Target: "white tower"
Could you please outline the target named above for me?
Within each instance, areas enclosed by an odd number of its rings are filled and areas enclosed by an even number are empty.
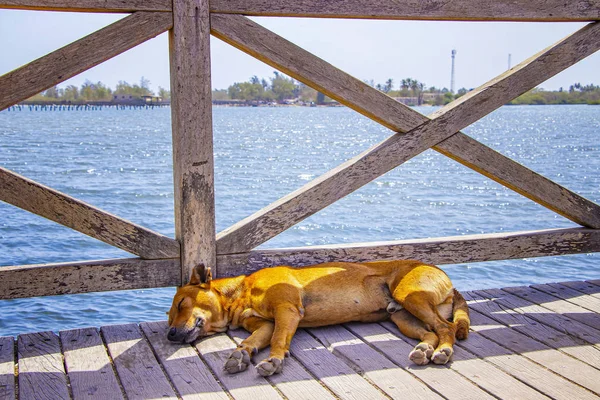
[[[511,55],[509,52],[508,57],[508,69],[510,70],[512,65],[510,64],[512,64],[511,61]]]
[[[451,71],[451,82],[450,89],[451,93],[454,93],[455,91],[455,62],[456,50],[453,49],[451,53],[452,62]]]

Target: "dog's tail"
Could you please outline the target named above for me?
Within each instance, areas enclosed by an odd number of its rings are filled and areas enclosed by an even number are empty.
[[[470,325],[469,311],[468,306],[464,298],[458,290],[454,289],[453,300],[453,321],[456,327],[456,338],[460,340],[467,339]]]

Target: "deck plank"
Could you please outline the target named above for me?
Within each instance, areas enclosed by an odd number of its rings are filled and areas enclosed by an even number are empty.
[[[341,399],[383,399],[387,397],[356,372],[329,351],[319,342],[304,330],[298,330],[294,337],[290,349],[291,354],[297,359],[314,375],[320,380],[337,396]]]
[[[589,343],[581,339],[547,325],[540,323],[524,314],[521,314],[499,303],[488,294],[482,291],[464,293],[465,298],[468,299],[469,306],[472,311],[476,311],[531,338],[535,339],[553,348],[557,349],[578,359],[592,366],[596,366],[600,365],[600,349],[589,345]]]
[[[15,399],[16,395],[15,390],[15,370],[14,337],[0,337],[0,399]]]
[[[549,283],[551,284],[539,285],[531,285],[531,287],[535,289],[556,297],[596,313],[600,313],[600,299],[583,293],[579,291],[564,285],[556,283]]]
[[[509,350],[515,354],[519,354],[572,381],[586,388],[595,393],[600,394],[600,370],[592,367],[582,362],[544,344],[498,323],[490,318],[484,315],[472,310],[471,315],[472,329],[489,339]]]
[[[171,382],[183,399],[214,400],[225,400],[229,398],[214,377],[208,367],[203,363],[195,349],[189,344],[172,343],[167,340],[166,335],[168,325],[166,321],[141,323],[140,326],[155,354]]]
[[[361,324],[355,323],[347,325],[351,331],[386,355],[389,359],[418,378],[436,392],[451,400],[456,399],[494,399],[490,395],[467,380],[447,366],[440,366],[430,365],[422,367],[415,365],[407,358],[414,345],[409,344],[393,324],[385,322],[381,325],[375,324]]]
[[[177,399],[176,395],[156,359],[147,341],[143,338],[138,326],[134,324],[103,326],[101,332],[125,392],[128,399],[166,398]]]
[[[84,328],[59,332],[67,372],[74,399],[124,399],[117,379],[104,345],[96,328]]]
[[[596,298],[600,298],[600,286],[596,285],[592,283],[581,281],[569,281],[565,282],[560,282],[560,284],[576,290]]]
[[[292,356],[285,359],[283,373],[274,375],[267,379],[276,386],[287,399],[292,400],[310,400],[333,399],[336,397],[330,392],[317,380]],[[243,340],[249,336],[248,332],[242,329],[237,329],[229,332],[230,337],[238,344]],[[268,358],[269,352],[269,346],[256,354],[253,358],[253,364],[255,365],[262,360]]]
[[[584,339],[589,341],[594,344],[600,344],[600,330],[594,328],[600,327],[600,315],[558,298],[528,287],[513,287],[502,289],[502,291],[514,297],[505,296],[512,304],[519,305],[519,309],[532,315],[534,319],[541,318],[543,323],[554,322],[560,318],[561,321],[570,320],[566,332],[573,334],[579,334],[585,336]],[[549,315],[554,315],[553,319],[548,318]]]
[[[430,389],[408,372],[397,366],[382,354],[374,349],[342,326],[337,325],[329,327],[310,329],[310,333],[314,336],[335,355],[352,364],[354,369],[359,371],[370,381],[392,398],[399,398],[403,397],[425,399],[440,399],[441,397]]]
[[[58,336],[52,332],[40,332],[28,334],[19,335],[17,342],[18,350],[18,373],[19,399],[53,400],[60,399],[70,399],[67,383]]]
[[[243,372],[235,374],[229,374],[222,369],[231,352],[236,348],[236,344],[226,334],[220,334],[203,339],[195,343],[196,348],[202,357],[222,384],[232,396],[235,400],[258,400],[281,399],[282,397],[270,384],[268,381],[251,368]]]

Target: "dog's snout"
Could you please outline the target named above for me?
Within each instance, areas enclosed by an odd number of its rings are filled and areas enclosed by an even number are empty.
[[[177,329],[174,327],[172,327],[168,332],[167,337],[169,340],[174,341],[176,340],[177,333]]]

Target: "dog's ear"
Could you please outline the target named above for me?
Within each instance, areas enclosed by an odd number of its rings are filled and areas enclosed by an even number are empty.
[[[190,279],[189,284],[194,285],[198,285],[203,283],[210,284],[212,277],[211,269],[206,267],[205,265],[201,263],[196,266],[192,271]]]

